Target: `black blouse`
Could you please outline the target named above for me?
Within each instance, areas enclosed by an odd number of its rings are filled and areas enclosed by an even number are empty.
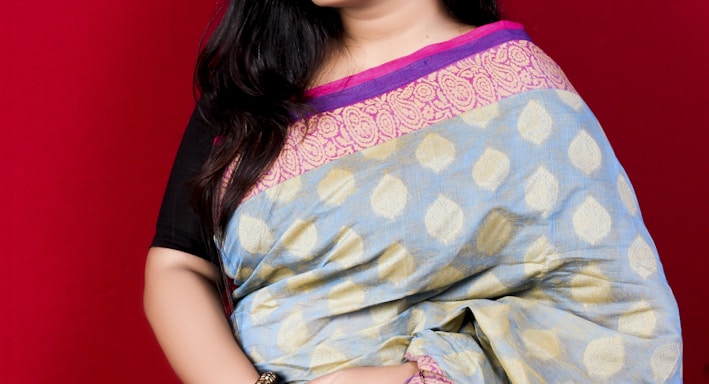
[[[191,202],[193,188],[190,186],[190,182],[197,174],[208,158],[213,144],[214,135],[211,130],[209,125],[196,107],[185,131],[174,162],[163,198],[157,221],[156,230],[151,246],[168,248],[178,250],[210,260],[209,242],[203,234],[201,221]]]

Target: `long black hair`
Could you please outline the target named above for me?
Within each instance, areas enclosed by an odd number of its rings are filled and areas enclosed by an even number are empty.
[[[217,140],[210,156],[195,181],[195,197],[197,209],[204,221],[208,233],[221,241],[230,217],[249,190],[278,157],[288,133],[288,128],[294,117],[302,117],[309,111],[304,94],[329,51],[338,47],[344,35],[343,27],[337,9],[317,7],[309,0],[230,0],[218,25],[199,55],[195,72],[195,83],[201,111],[213,127]],[[452,17],[463,23],[477,26],[500,20],[496,0],[441,0]],[[234,159],[238,159],[235,167],[225,180],[225,175]]]

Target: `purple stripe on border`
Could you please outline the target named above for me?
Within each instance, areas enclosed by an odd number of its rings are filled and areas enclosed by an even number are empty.
[[[409,83],[423,76],[441,69],[455,62],[510,40],[531,40],[523,29],[502,29],[478,38],[470,42],[435,54],[435,62],[433,57],[423,58],[382,76],[363,83],[354,85],[339,91],[312,98],[309,103],[318,112],[323,112],[346,106],[390,91]]]

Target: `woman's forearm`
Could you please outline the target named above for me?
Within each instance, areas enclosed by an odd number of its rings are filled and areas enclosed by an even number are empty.
[[[373,384],[396,384],[403,383],[419,372],[418,367],[416,362],[409,362],[399,365],[379,367],[359,367],[346,369],[329,374],[312,381],[308,384],[358,384],[362,383]]]
[[[192,255],[164,248],[151,248],[146,265],[144,300],[145,313],[163,350],[176,373],[186,383],[209,383],[252,384],[256,382],[259,375],[233,338],[229,325],[225,317],[214,283],[217,276],[216,268],[207,262]]]

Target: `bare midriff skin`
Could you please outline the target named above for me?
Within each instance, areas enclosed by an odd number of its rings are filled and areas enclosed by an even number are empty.
[[[223,311],[215,283],[219,273],[214,265],[199,257],[171,249],[155,247],[148,252],[145,274],[144,304],[147,317],[165,354],[178,375],[185,383],[234,384],[253,384],[260,378],[258,373],[235,341]],[[472,27],[460,23],[450,17],[438,0],[313,0],[316,5],[339,8],[345,30],[344,45],[333,51],[313,83],[316,86],[340,79],[410,54],[426,46],[448,40],[469,31]],[[419,371],[415,361],[395,366],[350,368],[327,375],[310,382],[314,384],[383,384],[402,383]]]

